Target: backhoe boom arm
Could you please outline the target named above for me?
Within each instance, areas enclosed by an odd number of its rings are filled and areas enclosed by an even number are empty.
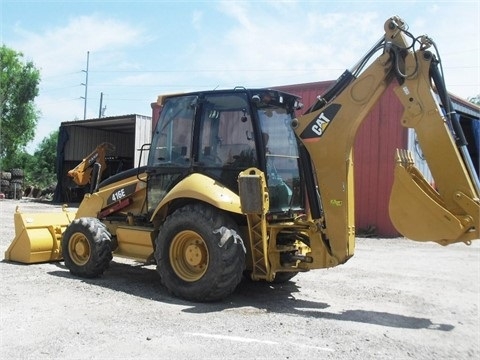
[[[92,174],[93,166],[96,163],[100,164],[100,172],[104,171],[106,167],[105,159],[107,151],[113,151],[116,149],[112,144],[104,142],[99,145],[73,169],[68,172],[68,177],[69,175],[78,186],[83,186],[91,182],[91,178]]]
[[[341,263],[353,255],[355,234],[354,217],[354,181],[352,148],[358,128],[369,112],[393,80],[398,82],[395,92],[405,109],[400,124],[415,130],[437,187],[433,189],[415,167],[408,152],[403,150],[397,151],[394,182],[390,204],[390,214],[396,229],[411,240],[434,241],[445,245],[456,242],[467,242],[480,237],[479,220],[480,205],[477,180],[456,144],[451,120],[443,114],[432,85],[431,73],[439,74],[437,68],[439,61],[428,49],[435,44],[426,36],[415,38],[406,30],[406,25],[401,19],[394,17],[385,22],[385,35],[353,69],[344,73],[332,89],[322,97],[302,116],[293,123],[296,134],[306,149],[313,164],[315,181],[318,185],[320,198],[309,198],[310,203],[319,203],[323,213],[318,221],[334,257]],[[364,71],[363,68],[373,55],[381,49],[381,53]],[[439,97],[449,99],[446,92]],[[415,45],[421,45],[416,51]],[[442,105],[448,109],[450,105]]]

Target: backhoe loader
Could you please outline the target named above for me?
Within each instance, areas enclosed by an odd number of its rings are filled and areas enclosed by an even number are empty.
[[[392,17],[385,22],[383,36],[353,68],[344,72],[330,89],[299,117],[301,99],[294,95],[270,89],[244,89],[207,91],[161,96],[157,100],[162,110],[150,144],[145,144],[142,150],[148,151],[148,164],[115,175],[96,184],[91,193],[86,194],[77,211],[48,217],[32,214],[15,213],[16,236],[6,254],[7,260],[29,263],[62,260],[73,275],[90,278],[100,276],[108,267],[113,255],[155,264],[162,283],[173,295],[192,301],[217,301],[231,294],[245,275],[256,281],[286,282],[300,272],[343,264],[354,255],[355,238],[352,147],[358,127],[392,81],[396,84],[395,92],[404,108],[401,125],[415,130],[435,183],[434,189],[416,167],[409,152],[400,148],[392,157],[395,176],[389,208],[393,225],[407,238],[419,241],[432,241],[444,245],[461,242],[468,244],[480,237],[480,217],[479,182],[466,147],[466,142],[444,84],[440,59],[434,41],[426,36],[413,37],[402,18]]]

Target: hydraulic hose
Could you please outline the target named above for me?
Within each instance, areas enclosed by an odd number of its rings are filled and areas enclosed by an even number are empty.
[[[474,166],[467,148],[468,143],[460,123],[458,115],[453,108],[453,105],[450,97],[447,91],[443,77],[438,67],[438,61],[431,61],[430,72],[430,76],[436,88],[441,101],[445,109],[447,121],[450,125],[450,127],[453,131],[453,135],[455,139],[457,147],[458,147],[465,165],[469,174],[478,196],[480,195],[480,181],[476,173]],[[430,53],[426,52],[425,55],[430,54]]]

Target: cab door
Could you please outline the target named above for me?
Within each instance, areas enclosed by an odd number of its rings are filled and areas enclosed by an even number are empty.
[[[247,168],[257,166],[257,158],[253,127],[248,100],[246,92],[219,92],[207,94],[201,99],[201,109],[198,117],[199,123],[195,146],[197,147],[194,170],[204,174],[214,179],[234,192],[238,194],[238,174]]]
[[[197,95],[173,97],[166,99],[154,133],[150,150],[148,162],[149,181],[148,182],[148,212],[153,211],[169,190],[184,177],[188,174],[192,161],[193,128],[196,110],[197,99]]]

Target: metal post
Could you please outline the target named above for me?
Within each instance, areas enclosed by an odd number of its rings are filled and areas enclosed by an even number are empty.
[[[98,118],[101,118],[102,116],[103,95],[103,92],[101,92],[100,96],[100,100],[99,113]]]

